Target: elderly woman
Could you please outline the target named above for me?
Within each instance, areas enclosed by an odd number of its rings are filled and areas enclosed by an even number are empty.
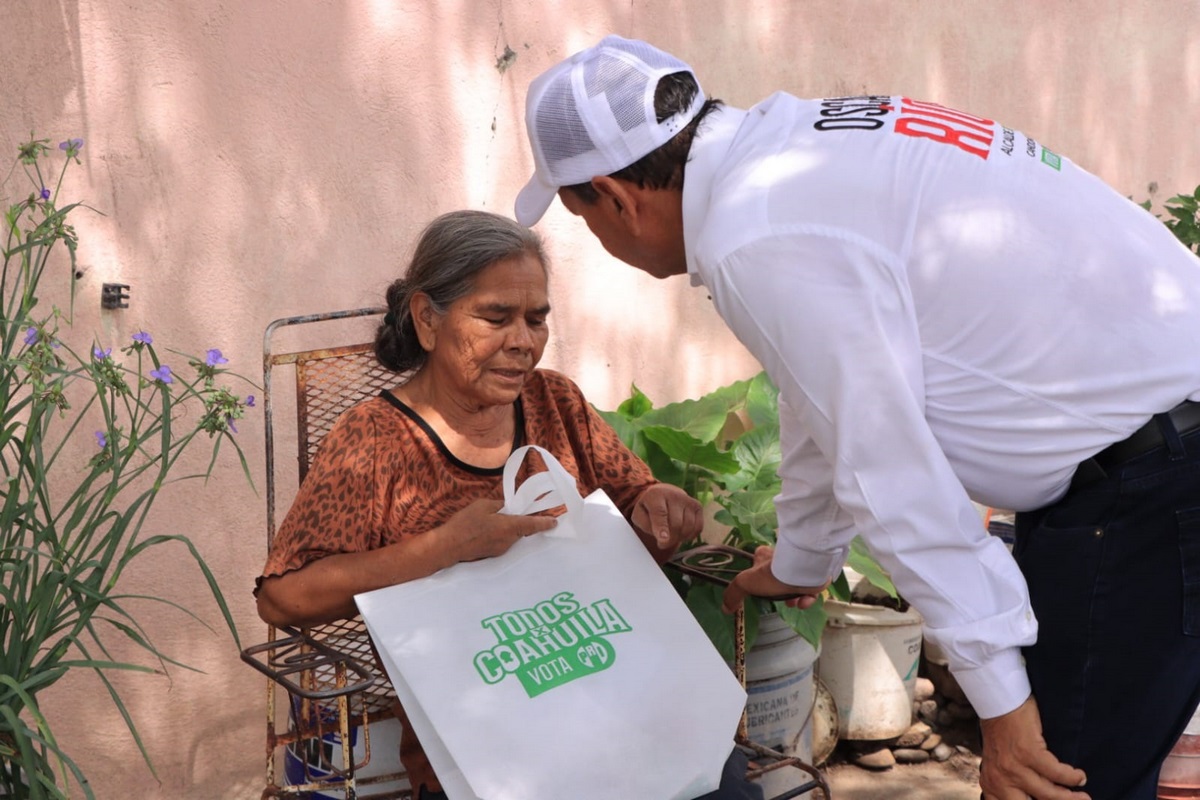
[[[256,591],[259,615],[270,624],[306,626],[356,615],[355,594],[425,577],[456,563],[501,555],[521,536],[535,535],[554,526],[553,517],[502,515],[502,469],[513,448],[532,443],[549,450],[578,481],[583,496],[602,488],[638,532],[649,552],[661,562],[702,528],[700,505],[675,486],[659,483],[590,406],[574,383],[558,373],[536,369],[548,339],[549,305],[546,258],[537,234],[507,219],[486,212],[460,211],[438,217],[423,232],[407,273],[386,290],[387,314],[377,333],[375,349],[379,362],[398,373],[400,384],[348,410],[327,435],[301,489],[278,532]],[[440,785],[406,724],[400,757],[420,798],[441,798]],[[753,797],[756,789],[741,781],[733,764],[715,797]]]

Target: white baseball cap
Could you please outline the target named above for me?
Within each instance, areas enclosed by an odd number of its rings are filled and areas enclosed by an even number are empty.
[[[695,76],[688,64],[644,42],[609,35],[592,47],[579,52],[541,74],[531,84],[526,97],[526,124],[536,170],[515,201],[515,216],[522,225],[531,226],[539,220],[552,203],[560,187],[578,184],[624,169],[667,142],[698,114],[705,100],[703,92],[698,90],[689,108],[659,123],[654,106],[655,89],[661,77],[683,71]]]

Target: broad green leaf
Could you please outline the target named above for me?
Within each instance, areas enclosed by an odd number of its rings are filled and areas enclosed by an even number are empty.
[[[694,465],[713,472],[722,474],[738,472],[740,465],[736,457],[727,451],[720,450],[710,441],[702,441],[684,431],[660,425],[652,425],[644,428],[641,433],[649,440],[660,446],[665,454],[686,465]]]
[[[723,587],[707,582],[694,583],[687,595],[686,602],[689,608],[720,654],[727,661],[734,661],[736,648],[734,616],[726,614],[721,610]],[[758,611],[749,597],[745,607],[746,633],[746,649],[752,646],[758,635]]]
[[[850,550],[846,561],[847,565],[864,576],[871,584],[886,592],[891,598],[898,598],[898,593],[889,575],[875,559],[860,536],[855,536],[851,543]]]
[[[1167,206],[1166,210],[1177,219],[1185,223],[1189,223],[1193,220],[1195,212],[1191,209],[1180,206]]]
[[[650,468],[655,479],[687,490],[688,474],[686,470],[663,451],[661,447],[639,434],[637,441],[640,447],[631,448]]]
[[[827,622],[827,613],[824,608],[824,600],[823,596],[818,596],[816,602],[808,608],[803,610],[789,606],[784,602],[774,602],[775,611],[799,634],[815,649],[819,646],[822,634]]]
[[[653,408],[653,404],[647,396],[639,390],[635,383],[631,388],[631,395],[617,407],[617,413],[628,419],[635,419],[642,416]]]
[[[724,659],[731,660],[734,655],[734,626],[732,618],[721,611],[721,588],[713,584],[705,583],[695,583],[687,593],[686,604],[700,625]]]
[[[730,414],[744,407],[749,381],[742,381],[718,389],[698,399],[676,402],[649,411],[640,418],[647,425],[661,426],[685,432],[703,442],[715,442],[726,423]]]
[[[839,573],[836,579],[832,582],[828,588],[829,593],[833,598],[842,602],[851,602],[851,592],[847,578],[844,571]]]
[[[774,545],[778,525],[774,502],[776,492],[769,490],[747,490],[719,497],[718,501],[729,515],[743,537],[753,544]]]
[[[778,390],[764,371],[751,379],[747,392],[746,401],[747,414],[754,426],[778,425]]]
[[[778,471],[781,461],[778,425],[770,424],[751,429],[738,438],[731,449],[740,465],[740,470],[722,480],[724,487],[732,493],[745,489],[770,490],[777,495],[781,487]]]

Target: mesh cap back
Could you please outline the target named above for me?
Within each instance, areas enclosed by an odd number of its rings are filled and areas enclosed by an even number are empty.
[[[695,76],[688,64],[644,42],[609,35],[595,45],[555,65],[532,82],[526,98],[526,124],[535,163],[535,173],[516,198],[516,219],[526,226],[535,224],[552,202],[559,187],[588,182],[595,176],[607,175],[624,168],[666,143],[695,117],[705,102],[703,92],[698,91],[689,108],[659,123],[654,108],[654,94],[660,77],[684,71]]]

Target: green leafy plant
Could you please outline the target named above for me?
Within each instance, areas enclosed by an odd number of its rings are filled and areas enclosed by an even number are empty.
[[[159,493],[170,483],[211,475],[222,443],[231,443],[249,480],[248,466],[234,437],[235,423],[255,401],[218,384],[227,361],[217,348],[198,358],[168,351],[187,362],[187,379],[162,360],[149,332],[136,331],[117,352],[94,338],[78,339],[72,330],[77,236],[67,217],[82,205],[57,203],[68,165],[78,163],[83,140],[68,139],[54,153],[48,140],[30,136],[0,188],[29,181],[30,193],[15,201],[5,199],[0,302],[0,624],[0,796],[16,798],[65,798],[73,781],[89,799],[94,796],[83,772],[58,742],[37,698],[72,670],[91,670],[100,678],[153,774],[153,767],[130,713],[107,674],[114,670],[161,673],[170,665],[188,668],[158,650],[133,612],[148,603],[192,613],[169,598],[124,593],[119,580],[133,561],[154,548],[174,543],[186,549],[197,564],[236,642],[234,622],[216,581],[193,543],[183,534],[142,535],[142,527]],[[69,310],[39,308],[40,282],[58,271],[71,283]],[[112,636],[128,639],[147,653],[152,665],[117,660],[110,650]],[[196,446],[211,448],[207,471],[179,476],[182,455]]]
[[[1168,229],[1186,246],[1194,253],[1200,255],[1200,186],[1197,186],[1192,194],[1179,194],[1165,201],[1164,208],[1168,216],[1164,219],[1159,215]],[[1141,202],[1143,208],[1150,210],[1151,200]]]
[[[657,407],[636,386],[616,410],[599,412],[616,430],[624,442],[650,466],[657,479],[679,486],[702,503],[720,506],[713,518],[728,529],[722,542],[750,553],[759,545],[775,545],[778,524],[773,501],[782,488],[778,472],[781,459],[778,413],[778,391],[764,372],[751,379],[721,387],[701,397]],[[692,611],[722,654],[731,659],[734,651],[733,619],[721,612],[722,587],[668,571]],[[782,603],[755,599],[746,603],[746,647],[754,645],[760,613],[777,613],[815,647],[827,623],[823,595],[814,606],[802,611]],[[857,536],[846,563],[895,599],[894,585]],[[847,602],[851,595],[844,574],[830,588],[827,595]]]

